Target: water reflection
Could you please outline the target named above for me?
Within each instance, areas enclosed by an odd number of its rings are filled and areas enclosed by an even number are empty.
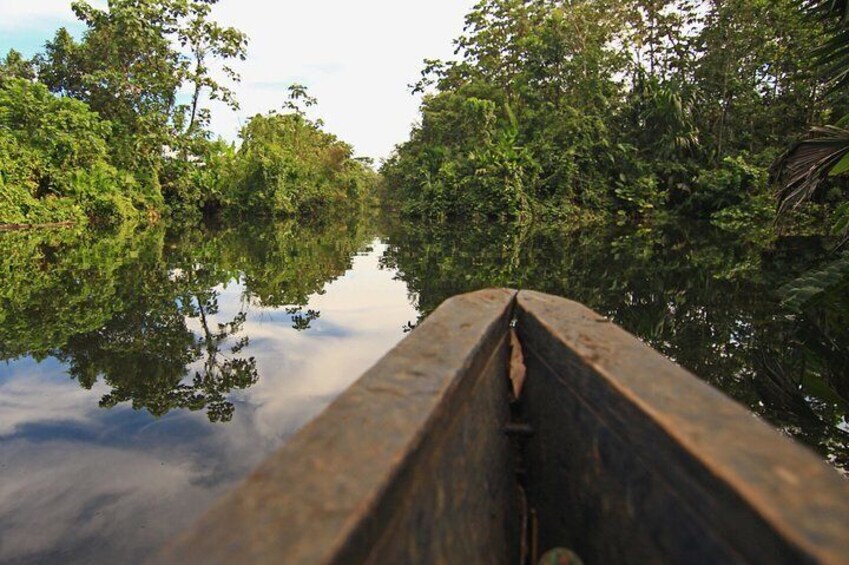
[[[169,233],[161,229],[105,235],[63,232],[0,234],[0,359],[0,440],[0,562],[138,562],[193,519],[336,396],[404,335],[400,328],[416,316],[402,283],[377,267],[383,249],[365,223],[343,219],[318,225],[277,224],[240,230],[196,227]]]
[[[765,250],[701,226],[658,226],[652,229],[523,227],[489,224],[437,225],[345,216],[314,224],[283,223],[240,227],[196,226],[123,231],[110,234],[67,231],[0,233],[0,562],[138,562],[191,521],[336,396],[448,296],[489,286],[532,288],[573,298],[595,308],[845,469],[849,464],[847,430],[849,302],[845,288],[833,288],[798,311],[781,308],[777,289],[822,260],[823,246],[815,239],[784,239]]]
[[[0,361],[26,355],[39,359],[53,356],[67,365],[69,375],[88,390],[101,378],[111,389],[99,402],[106,409],[128,401],[133,407],[160,417],[175,408],[206,411],[210,421],[230,421],[234,409],[227,394],[254,385],[259,378],[255,358],[243,354],[251,339],[243,330],[249,307],[285,307],[295,329],[306,330],[321,313],[303,307],[311,296],[349,269],[352,255],[367,244],[369,235],[347,224],[302,225],[292,223],[235,230],[186,229],[166,239],[163,228],[140,232],[119,233],[109,237],[58,232],[41,239],[37,233],[7,234],[0,241],[0,253],[6,260],[0,334]],[[211,321],[219,312],[220,286],[236,283],[243,287],[239,310],[227,319]]]
[[[398,274],[413,294],[422,317],[450,295],[490,286],[536,289],[577,300],[606,315],[660,351],[746,405],[786,433],[812,446],[844,472],[849,468],[849,296],[845,287],[834,287],[800,312],[782,308],[779,287],[829,258],[824,243],[814,238],[782,238],[766,250],[701,224],[668,224],[648,228],[600,227],[569,228],[481,225],[412,225],[389,222],[385,229],[390,246],[381,263]]]

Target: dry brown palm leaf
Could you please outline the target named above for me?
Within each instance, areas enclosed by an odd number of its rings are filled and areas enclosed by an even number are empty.
[[[809,137],[796,143],[776,162],[773,172],[780,185],[779,200],[779,212],[783,213],[795,208],[815,195],[822,181],[829,176],[841,174],[849,171],[849,130],[840,127],[830,126],[815,127],[810,130]]]

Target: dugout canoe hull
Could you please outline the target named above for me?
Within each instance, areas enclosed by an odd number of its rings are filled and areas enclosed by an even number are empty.
[[[806,449],[785,438],[743,408],[596,313],[575,302],[534,292],[490,289],[456,297],[445,302],[412,333],[192,527],[160,551],[154,562],[338,564],[361,563],[521,563],[557,546],[574,549],[588,563],[849,563],[849,488],[845,480]],[[510,322],[514,323],[527,374],[520,399],[512,403]]]

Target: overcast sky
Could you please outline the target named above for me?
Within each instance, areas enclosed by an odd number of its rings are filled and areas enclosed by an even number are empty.
[[[250,38],[248,61],[237,66],[242,75],[242,83],[236,88],[242,108],[237,114],[215,107],[213,129],[227,139],[235,139],[239,126],[251,115],[280,107],[285,99],[287,86],[294,82],[304,83],[319,101],[318,111],[314,116],[324,119],[327,129],[353,144],[358,155],[385,158],[395,144],[405,140],[411,124],[417,119],[418,99],[410,95],[408,85],[417,80],[425,58],[450,58],[453,53],[451,41],[461,32],[465,14],[477,0],[315,0],[311,1],[221,0],[215,14],[222,24],[234,26],[247,33]],[[27,55],[35,54],[59,26],[65,25],[78,34],[80,30],[70,10],[70,0],[0,0],[0,53],[15,48]]]

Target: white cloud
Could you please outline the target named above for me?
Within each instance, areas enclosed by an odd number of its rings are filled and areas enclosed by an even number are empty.
[[[3,471],[4,480],[0,492],[0,559],[6,561],[39,562],[64,551],[72,550],[80,562],[95,562],[107,555],[140,556],[174,534],[179,526],[200,514],[214,495],[221,494],[221,489],[198,484],[198,472],[194,465],[160,461],[161,454],[79,443],[54,441],[35,446],[27,441],[15,440],[3,448],[9,463]],[[161,502],[179,496],[181,505],[165,505]]]
[[[9,365],[0,368],[0,435],[0,440],[15,433],[20,426],[57,423],[89,424],[92,420],[87,408],[91,403],[91,396],[105,393],[108,390],[99,384],[95,386],[93,391],[86,390],[74,383],[70,387],[67,378],[59,380],[54,376],[62,367],[55,359],[48,359],[40,364],[28,359],[16,363],[14,370],[10,370]],[[5,373],[13,373],[26,370],[28,378],[5,380]]]
[[[64,21],[71,21],[74,17],[70,7],[70,2],[63,0],[0,0],[0,33],[7,30],[29,27],[34,27],[41,23]],[[53,32],[49,29],[48,33]]]
[[[216,111],[215,129],[231,139],[239,124],[255,113],[281,107],[287,86],[292,82],[303,82],[319,100],[318,115],[325,120],[328,130],[354,145],[357,153],[379,158],[387,156],[394,145],[406,139],[410,126],[417,118],[419,99],[410,95],[408,85],[417,82],[424,58],[450,58],[453,54],[452,40],[461,32],[465,14],[475,2],[471,0],[432,0],[428,2],[406,0],[372,0],[357,2],[338,0],[269,3],[258,0],[223,0],[217,11],[219,21],[245,31],[251,39],[248,61],[240,67],[244,81],[237,87],[242,109],[237,115]]]

